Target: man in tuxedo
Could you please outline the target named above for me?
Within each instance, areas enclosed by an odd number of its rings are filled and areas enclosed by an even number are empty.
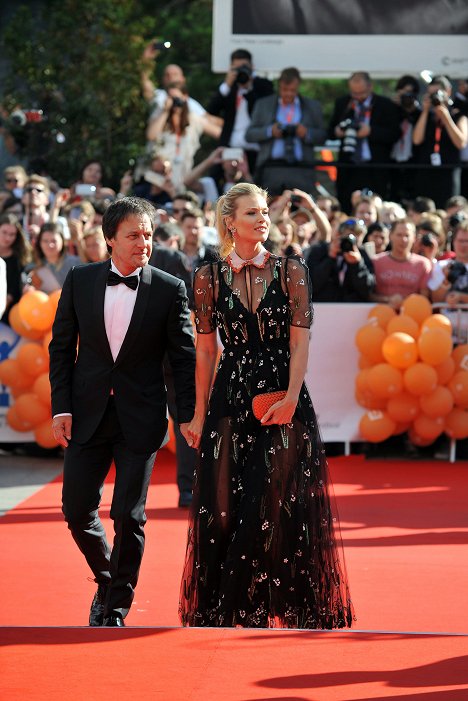
[[[294,67],[283,69],[279,78],[277,94],[265,97],[257,101],[254,108],[250,125],[246,133],[247,141],[259,143],[260,149],[257,159],[257,169],[255,175],[255,182],[268,189],[274,194],[296,187],[310,193],[313,188],[313,167],[315,159],[314,146],[324,143],[326,135],[321,106],[319,101],[303,97],[299,92],[301,79],[300,72]]]
[[[193,335],[184,282],[148,265],[157,211],[148,201],[134,197],[125,197],[112,203],[104,213],[102,227],[112,260],[73,268],[66,278],[53,327],[53,336],[49,348],[54,436],[65,449],[63,485],[63,510],[69,529],[92,570],[98,588],[92,603],[89,622],[91,626],[122,626],[132,603],[144,547],[145,502],[155,456],[167,432],[166,395],[163,376],[163,358],[167,354],[173,369],[178,417],[182,433],[188,438],[186,428],[193,414],[195,357]],[[115,539],[111,550],[98,514],[104,480],[114,460],[116,475],[110,515],[114,522]]]
[[[344,165],[338,168],[337,195],[343,211],[351,213],[351,193],[366,187],[386,199],[389,182],[388,168],[379,168],[372,164],[385,164],[389,162],[393,144],[401,137],[400,117],[397,105],[388,98],[374,93],[371,78],[367,72],[354,72],[348,81],[349,93],[336,99],[329,127],[329,139],[341,139],[339,159]]]

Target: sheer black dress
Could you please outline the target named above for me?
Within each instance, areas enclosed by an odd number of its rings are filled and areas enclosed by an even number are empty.
[[[223,346],[202,435],[195,472],[193,501],[190,516],[187,549],[180,596],[179,611],[183,625],[330,629],[351,626],[353,615],[335,510],[331,500],[327,463],[310,397],[303,384],[292,424],[263,426],[252,414],[252,399],[255,394],[287,388],[289,375],[289,326],[310,327],[312,319],[307,268],[299,257],[278,258],[265,252],[260,263],[236,266],[231,259],[203,266],[195,273],[194,290],[198,334],[219,332]]]

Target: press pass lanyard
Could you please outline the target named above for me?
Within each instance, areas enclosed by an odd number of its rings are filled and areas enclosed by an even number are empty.
[[[440,144],[442,132],[442,129],[440,125],[437,125],[435,129],[435,135],[434,146],[433,151],[430,157],[431,163],[434,166],[440,166],[441,164]]]

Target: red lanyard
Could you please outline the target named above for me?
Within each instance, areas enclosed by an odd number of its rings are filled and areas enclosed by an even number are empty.
[[[435,129],[435,139],[433,151],[435,153],[440,153],[440,144],[442,132],[442,129],[440,125],[437,125]]]
[[[283,103],[282,105],[284,112],[285,115],[285,119],[288,124],[291,123],[294,115],[295,109],[295,105],[293,102],[292,104],[288,106]]]
[[[362,122],[368,124],[371,115],[372,107],[370,106],[364,109],[364,104],[355,101],[353,107],[357,119]]]

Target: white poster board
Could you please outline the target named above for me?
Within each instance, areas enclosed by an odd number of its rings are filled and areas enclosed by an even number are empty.
[[[296,66],[305,77],[348,77],[352,72],[365,70],[375,77],[397,77],[409,73],[417,75],[423,70],[446,74],[452,78],[464,78],[468,76],[468,5],[466,0],[394,0],[390,3],[373,0],[329,0],[325,3],[318,0],[214,0],[212,59],[212,71],[224,73],[229,65],[229,56],[234,49],[245,48],[252,53],[257,72],[277,75],[284,67]]]

